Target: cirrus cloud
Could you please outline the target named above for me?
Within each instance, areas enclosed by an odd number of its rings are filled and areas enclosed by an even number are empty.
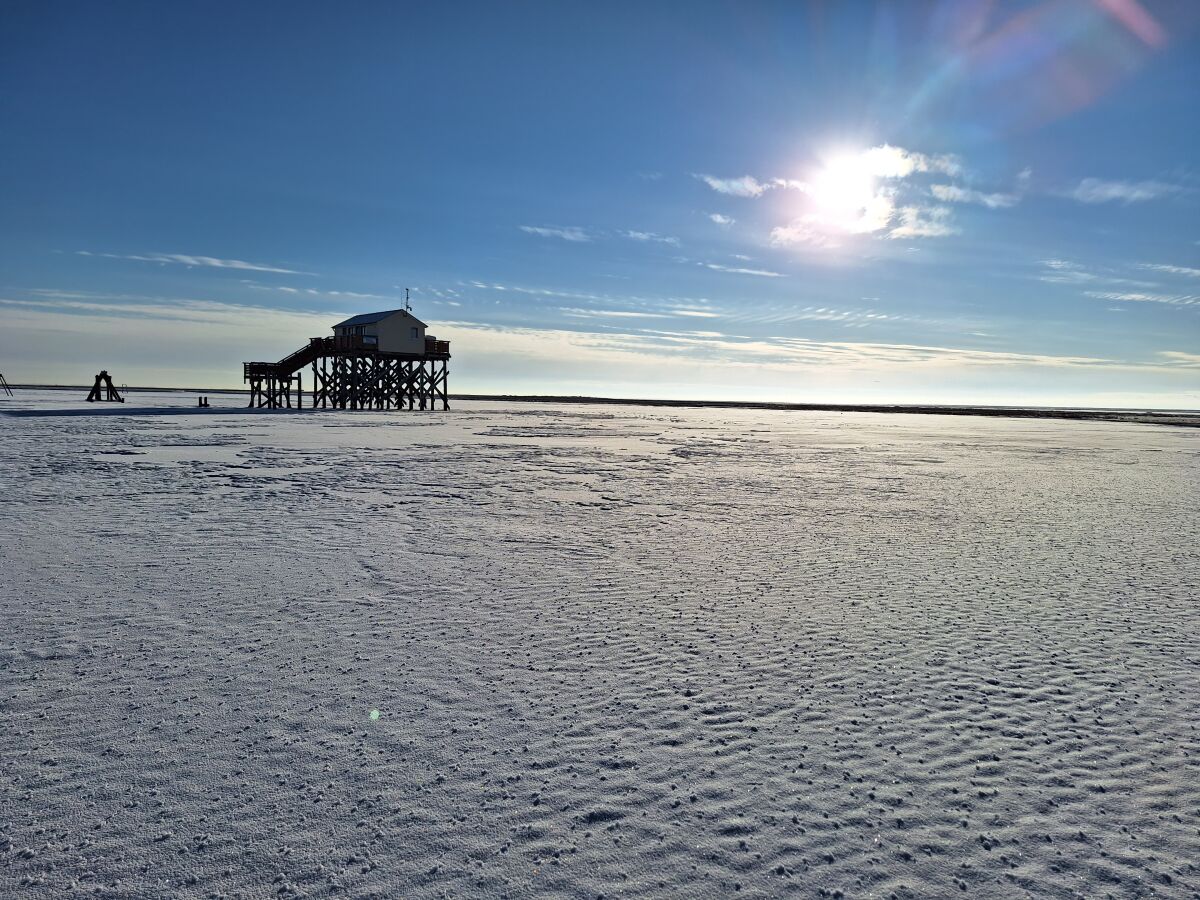
[[[735,196],[749,198],[760,196],[772,186],[761,182],[752,176],[748,175],[730,178],[721,178],[705,174],[697,174],[693,176],[706,183],[710,188],[719,193]]]
[[[622,232],[623,236],[629,239],[645,243],[660,243],[678,247],[681,245],[679,238],[671,236],[662,235],[651,232],[629,230]]]
[[[888,234],[889,238],[939,237],[957,234],[959,230],[950,222],[950,209],[946,207],[932,207],[906,206],[899,210],[900,224],[890,230]]]
[[[556,238],[571,242],[591,242],[591,236],[580,227],[572,226],[538,226],[522,225],[518,228],[526,233],[542,237]]]
[[[1144,263],[1138,267],[1145,269],[1175,275],[1196,278],[1200,278],[1200,269],[1189,267],[1175,265]]]
[[[753,276],[774,278],[787,277],[782,273],[761,269],[725,266],[721,264],[704,262],[699,264],[711,270],[734,274],[752,275]]]
[[[1085,178],[1067,195],[1077,201],[1089,204],[1098,204],[1110,202],[1120,202],[1125,204],[1147,201],[1178,193],[1182,190],[1181,186],[1152,180],[1138,181],[1107,181],[1095,178]]]
[[[312,275],[313,273],[249,262],[237,259],[225,259],[213,257],[185,254],[152,253],[144,254],[120,254],[96,252],[82,250],[76,251],[76,255],[111,259],[184,265],[190,267],[201,267],[293,275]]]
[[[987,193],[954,185],[935,184],[929,189],[935,198],[944,202],[969,203],[982,205],[992,209],[1013,207],[1018,202],[1018,198],[1015,194],[995,193]]]

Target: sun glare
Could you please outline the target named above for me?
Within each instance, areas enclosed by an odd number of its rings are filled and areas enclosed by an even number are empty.
[[[874,176],[862,154],[847,154],[832,159],[816,174],[811,183],[810,195],[815,204],[825,213],[840,220],[851,220],[857,218],[869,205],[875,193],[876,182]]]
[[[888,156],[894,148],[885,147],[862,151],[849,151],[828,157],[823,164],[803,185],[808,198],[808,209],[803,219],[810,232],[824,234],[825,246],[836,246],[840,236],[875,232],[886,227],[894,212],[894,191],[880,181],[895,175],[896,162]]]

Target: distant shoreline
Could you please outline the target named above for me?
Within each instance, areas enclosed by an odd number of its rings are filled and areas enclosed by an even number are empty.
[[[950,415],[996,417],[1054,419],[1161,424],[1200,428],[1200,411],[1175,410],[1121,410],[986,406],[793,403],[744,401],[635,399],[539,395],[496,395],[452,394],[451,399],[485,401],[533,403],[562,403],[620,405],[686,408],[749,409],[790,411],[852,412],[875,413]]]
[[[616,405],[673,408],[749,409],[787,411],[913,414],[1045,419],[1157,424],[1184,427],[1200,427],[1200,410],[1157,410],[990,406],[968,405],[799,403],[754,401],[688,400],[593,397],[584,396],[451,394],[450,400],[521,403],[563,403],[585,405]],[[223,394],[248,394],[244,389],[133,387],[123,387],[127,393],[148,392]],[[87,392],[91,386],[13,384],[13,390],[54,390]],[[195,413],[202,414],[209,410],[195,409]]]

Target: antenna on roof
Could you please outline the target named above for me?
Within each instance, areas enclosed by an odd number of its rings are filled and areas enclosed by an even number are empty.
[[[409,297],[409,289],[405,287],[405,310],[410,312],[412,308]]]

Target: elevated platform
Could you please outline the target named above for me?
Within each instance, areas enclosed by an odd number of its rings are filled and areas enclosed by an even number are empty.
[[[450,358],[449,342],[426,338],[424,353],[385,353],[363,336],[315,337],[305,346],[277,362],[244,362],[244,382],[250,385],[250,407],[269,408],[292,408],[294,396],[296,408],[303,408],[302,369],[312,367],[311,408],[364,409],[434,409],[440,401],[442,409],[448,409],[448,362]]]

